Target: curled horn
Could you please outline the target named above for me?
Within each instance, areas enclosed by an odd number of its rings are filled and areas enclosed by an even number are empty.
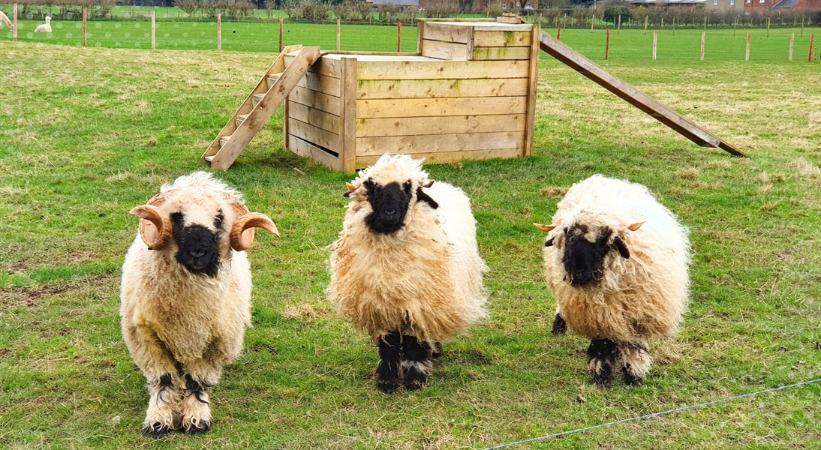
[[[139,231],[141,237],[150,250],[159,250],[166,246],[170,240],[172,235],[172,226],[168,217],[163,216],[157,207],[152,204],[147,204],[133,208],[129,213],[140,218]]]
[[[279,232],[274,222],[265,214],[254,212],[248,212],[237,217],[232,227],[230,234],[230,239],[231,247],[237,251],[245,251],[253,244],[255,236],[255,228],[263,228],[279,237]]]
[[[435,180],[423,180],[420,182],[420,186],[424,188],[428,188],[432,186],[433,185]]]
[[[556,225],[546,225],[538,223],[533,223],[534,226],[540,230],[544,232],[549,232],[556,228]]]

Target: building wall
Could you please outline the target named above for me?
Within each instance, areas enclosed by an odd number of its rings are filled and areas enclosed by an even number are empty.
[[[706,0],[705,9],[709,11],[715,10],[720,11],[743,11],[746,0]]]

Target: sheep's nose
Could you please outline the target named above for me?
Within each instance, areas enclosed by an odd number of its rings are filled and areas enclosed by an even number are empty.
[[[201,248],[196,248],[198,249],[193,249],[189,251],[190,255],[195,258],[199,258],[205,255],[206,251],[205,250]]]
[[[390,210],[385,210],[385,214],[388,216],[392,216],[391,217],[395,215],[397,211],[394,209],[388,209]]]

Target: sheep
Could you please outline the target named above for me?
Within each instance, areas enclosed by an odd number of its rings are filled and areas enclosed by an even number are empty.
[[[0,29],[2,29],[4,24],[9,28],[11,29],[13,25],[7,15],[2,11],[0,11]]]
[[[652,363],[647,344],[647,339],[674,335],[681,323],[688,302],[690,251],[688,232],[668,209],[659,203],[646,187],[627,181],[595,175],[574,185],[559,203],[551,225],[533,224],[547,233],[543,251],[546,281],[558,304],[553,327],[553,334],[563,334],[567,326],[577,333],[592,340],[587,351],[589,369],[595,383],[601,386],[609,386],[614,368],[621,369],[625,383],[633,385],[643,383]]]
[[[51,20],[51,16],[46,16],[45,19],[45,23],[37,26],[34,31],[36,33],[51,33],[52,29],[50,24]]]
[[[161,187],[161,192],[143,205],[133,208],[129,213],[139,217],[139,231],[127,253],[122,270],[120,315],[123,337],[133,360],[145,375],[150,398],[142,430],[145,436],[160,437],[175,428],[189,433],[207,432],[212,424],[208,392],[219,380],[223,367],[237,358],[242,348],[245,329],[250,325],[250,297],[252,287],[250,265],[245,251],[254,242],[255,226],[278,235],[277,227],[267,215],[248,211],[240,193],[204,172],[196,172]]]
[[[482,279],[487,268],[479,253],[476,238],[476,223],[471,211],[470,200],[462,190],[447,183],[433,182],[422,168],[422,161],[407,156],[386,154],[347,185],[349,201],[340,237],[331,245],[329,298],[342,316],[369,334],[377,346],[380,360],[376,370],[377,388],[389,394],[403,385],[408,390],[421,389],[431,376],[432,358],[442,356],[441,344],[459,334],[486,315],[484,307],[486,300]]]

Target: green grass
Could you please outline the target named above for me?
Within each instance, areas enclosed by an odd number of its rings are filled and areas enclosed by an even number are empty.
[[[339,319],[325,298],[328,250],[341,226],[345,177],[282,150],[279,112],[229,171],[217,175],[245,192],[250,208],[270,214],[280,226],[282,238],[261,235],[250,255],[254,269],[253,323],[241,358],[227,369],[213,396],[215,428],[205,436],[173,435],[157,443],[138,435],[147,400],[141,374],[135,369],[120,336],[118,316],[118,270],[137,225],[127,211],[150,197],[162,183],[200,168],[199,155],[271,62],[270,53],[89,49],[3,41],[0,46],[4,66],[0,105],[0,394],[0,447],[232,447],[359,448],[480,447],[633,416],[819,377],[821,369],[818,346],[821,287],[821,174],[821,78],[816,64],[717,64],[610,61],[607,68],[751,154],[751,159],[735,159],[720,151],[698,148],[553,60],[542,61],[533,158],[429,167],[433,177],[462,186],[473,200],[481,250],[489,265],[490,319],[446,346],[446,356],[437,363],[432,384],[419,393],[379,394],[369,377],[377,356],[368,339]],[[690,227],[695,250],[691,306],[679,338],[654,344],[656,363],[645,385],[630,389],[618,383],[608,391],[593,387],[585,370],[584,339],[549,335],[554,303],[541,278],[542,235],[529,224],[549,219],[564,188],[594,173],[625,177],[646,185]],[[650,421],[579,434],[538,448],[686,448],[804,447],[819,439],[819,384]]]

